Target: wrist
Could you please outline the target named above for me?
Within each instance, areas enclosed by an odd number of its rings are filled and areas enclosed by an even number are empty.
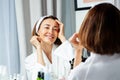
[[[65,36],[60,36],[59,39],[60,39],[62,43],[66,41],[66,40]]]
[[[83,48],[80,48],[75,50],[75,55],[80,56],[82,56],[82,52]]]
[[[38,45],[37,44],[36,49],[40,49],[41,47],[42,46]]]

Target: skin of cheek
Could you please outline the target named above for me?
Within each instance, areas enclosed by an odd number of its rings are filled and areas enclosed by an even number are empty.
[[[42,30],[43,31],[39,32],[40,35],[39,36],[41,40],[41,41],[45,42],[49,44],[53,44],[56,40],[58,36],[58,32],[54,32],[53,35],[54,35],[54,39],[49,39],[46,35],[48,34],[46,32]]]

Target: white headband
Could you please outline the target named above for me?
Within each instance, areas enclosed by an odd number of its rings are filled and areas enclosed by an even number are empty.
[[[36,33],[38,31],[40,24],[45,17],[46,17],[48,16],[45,16],[41,17],[38,21],[36,25]]]

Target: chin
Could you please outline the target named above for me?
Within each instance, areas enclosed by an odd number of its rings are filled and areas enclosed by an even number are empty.
[[[46,43],[52,45],[50,44],[54,44],[54,41],[49,41],[51,40],[47,41],[49,40],[45,41]]]

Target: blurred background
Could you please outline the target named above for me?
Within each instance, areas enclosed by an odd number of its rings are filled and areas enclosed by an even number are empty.
[[[78,31],[86,13],[88,12],[90,8],[96,4],[106,1],[111,3],[113,4],[120,9],[120,1],[118,0],[78,0],[0,0],[0,66],[2,66],[6,67],[4,71],[6,71],[7,74],[13,74],[15,73],[25,75],[24,62],[25,57],[31,54],[34,50],[34,49],[30,43],[29,41],[31,37],[31,33],[32,29],[33,28],[35,23],[41,16],[48,15],[53,15],[55,16],[64,23],[65,33],[66,38],[68,39],[73,33]],[[1,68],[0,73],[1,75],[3,71],[3,68]],[[83,2],[85,1],[85,3]],[[91,4],[88,4],[89,3]]]

